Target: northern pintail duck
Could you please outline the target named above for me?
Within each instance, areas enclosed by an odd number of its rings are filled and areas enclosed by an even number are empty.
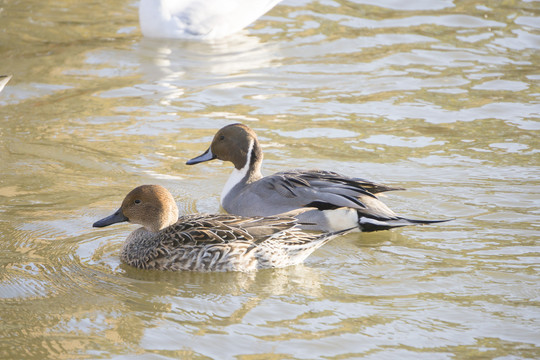
[[[140,28],[144,36],[154,38],[215,39],[228,36],[243,29],[272,8],[282,0],[141,0],[139,7]]]
[[[109,216],[94,223],[93,227],[102,227],[125,221],[143,225],[128,236],[121,251],[121,260],[128,265],[143,269],[208,271],[249,271],[266,268],[284,267],[300,263],[318,248],[342,232],[315,234],[302,232],[297,225],[297,219],[290,216],[256,217],[243,217],[225,214],[198,214],[178,217],[178,209],[172,196],[168,190],[158,185],[142,185],[129,192],[116,212]]]
[[[363,232],[382,230],[414,224],[428,224],[449,220],[415,220],[399,217],[378,198],[376,194],[392,190],[404,190],[400,188],[393,188],[358,178],[354,178],[329,171],[307,170],[296,170],[286,171],[263,177],[261,173],[263,154],[255,132],[244,124],[233,124],[224,127],[217,132],[209,148],[201,155],[188,161],[188,165],[195,164],[216,159],[233,162],[234,168],[221,194],[221,205],[228,213],[244,216],[269,216],[304,208],[314,208],[297,216],[301,223],[317,224],[301,226],[305,229],[329,231],[335,231],[356,227]]]
[[[12,75],[0,75],[0,93],[4,88],[5,86],[9,81],[12,77]]]

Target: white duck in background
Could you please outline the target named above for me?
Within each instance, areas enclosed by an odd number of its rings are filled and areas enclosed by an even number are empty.
[[[145,37],[158,38],[199,39],[211,40],[226,37],[243,29],[275,6],[280,0],[140,0],[139,17],[141,31]]]

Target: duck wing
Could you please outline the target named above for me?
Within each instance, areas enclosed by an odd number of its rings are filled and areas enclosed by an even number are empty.
[[[351,177],[331,171],[317,170],[291,170],[287,171],[279,172],[275,175],[282,175],[290,178],[294,178],[308,184],[313,187],[321,187],[325,188],[329,186],[337,188],[354,189],[362,193],[367,192],[372,194],[376,194],[388,191],[405,190],[404,188],[391,187],[364,179],[356,177]]]
[[[268,215],[287,212],[296,209],[310,207],[322,210],[331,210],[345,207],[364,211],[375,203],[379,207],[384,207],[375,194],[369,190],[377,192],[395,190],[399,189],[373,183],[362,179],[346,177],[329,171],[295,171],[280,172],[263,178],[250,184],[236,196],[236,201],[231,207],[230,212],[245,215],[249,214]],[[391,211],[385,215],[395,215]],[[385,206],[384,212],[388,212]]]
[[[212,245],[221,244],[230,244],[235,242],[256,243],[263,241],[281,232],[288,231],[296,231],[297,219],[290,217],[241,217],[233,215],[223,214],[199,214],[180,217],[177,223],[163,230],[161,235],[163,238],[162,243],[172,247],[183,246]]]

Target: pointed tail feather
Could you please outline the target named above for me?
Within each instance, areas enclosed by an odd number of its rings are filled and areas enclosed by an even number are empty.
[[[316,250],[338,236],[345,234],[353,230],[357,229],[357,227],[353,227],[355,228],[342,230],[332,232],[328,232],[320,233],[316,238],[309,241],[304,241],[289,247],[287,251],[286,262],[278,262],[274,263],[273,267],[278,267],[294,265],[301,263]]]
[[[393,219],[381,219],[369,218],[364,216],[359,218],[359,225],[362,232],[370,232],[384,230],[388,230],[393,228],[406,226],[411,225],[425,225],[450,221],[455,219],[435,220],[422,220],[402,218],[401,217]]]
[[[318,236],[317,241],[316,239],[317,244],[314,249],[316,249],[322,246],[336,237],[342,235],[344,235],[352,231],[357,230],[357,226],[351,228],[340,230],[329,232],[323,232]]]

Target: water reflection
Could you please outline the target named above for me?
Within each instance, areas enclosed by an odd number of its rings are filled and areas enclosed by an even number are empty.
[[[0,170],[0,308],[2,315],[0,358],[119,357],[128,354],[169,358],[249,356],[299,358],[327,357],[400,358],[436,357],[538,358],[538,232],[539,125],[537,57],[539,45],[537,6],[535,1],[484,2],[426,1],[285,1],[242,34],[223,43],[143,40],[137,29],[136,2],[84,3],[65,0],[54,4],[26,0],[1,4],[0,73],[14,75],[0,95]],[[240,121],[251,125],[265,144],[265,171],[271,173],[288,168],[326,168],[409,189],[383,199],[394,211],[422,217],[441,214],[458,219],[443,226],[423,227],[340,238],[317,251],[303,266],[251,274],[182,274],[142,272],[121,266],[117,254],[130,227],[94,232],[90,224],[105,214],[128,189],[144,183],[159,183],[172,191],[182,213],[219,211],[219,195],[230,170],[218,163],[189,168],[183,164],[223,125]]]

